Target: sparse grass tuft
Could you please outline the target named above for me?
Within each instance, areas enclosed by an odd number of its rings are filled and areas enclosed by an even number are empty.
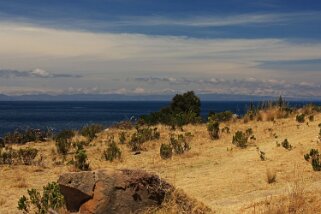
[[[274,170],[268,169],[267,169],[266,173],[267,179],[267,183],[271,184],[272,183],[276,182],[276,172]]]

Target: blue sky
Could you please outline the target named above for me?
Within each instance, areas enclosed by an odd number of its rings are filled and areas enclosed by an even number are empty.
[[[45,93],[54,94],[91,93],[106,94],[112,93],[127,94],[163,94],[194,90],[199,93],[262,95],[321,98],[321,2],[316,0],[307,1],[291,0],[248,0],[202,1],[182,0],[178,1],[168,0],[63,0],[0,0],[0,93],[13,95]]]

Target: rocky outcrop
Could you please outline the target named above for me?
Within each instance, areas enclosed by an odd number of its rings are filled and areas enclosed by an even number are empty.
[[[78,212],[87,214],[96,213],[94,214],[111,213],[137,213],[141,210],[151,207],[159,206],[164,200],[166,193],[173,192],[173,187],[169,184],[155,175],[138,170],[125,170],[113,171],[100,170],[94,171],[72,173],[68,173],[61,175],[58,181],[61,191],[65,198],[67,209],[72,212]]]

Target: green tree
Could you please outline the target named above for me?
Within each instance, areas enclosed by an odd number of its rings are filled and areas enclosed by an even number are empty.
[[[183,112],[185,113],[192,112],[196,113],[196,117],[200,115],[200,108],[201,104],[200,100],[195,94],[193,91],[189,91],[183,94],[178,94],[173,97],[170,107],[173,112],[178,113]]]

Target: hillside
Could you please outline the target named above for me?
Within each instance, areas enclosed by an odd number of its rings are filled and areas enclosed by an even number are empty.
[[[205,124],[184,126],[184,132],[177,130],[173,131],[168,127],[159,125],[160,139],[143,143],[143,149],[140,154],[134,154],[127,145],[118,144],[118,136],[123,130],[112,128],[105,130],[85,148],[87,152],[91,169],[142,169],[156,174],[194,198],[211,208],[214,213],[279,213],[316,213],[321,212],[321,172],[313,171],[311,164],[302,157],[313,148],[321,150],[321,146],[318,134],[320,130],[318,126],[321,122],[321,113],[316,113],[312,122],[298,123],[293,116],[283,119],[277,119],[273,121],[250,121],[246,123],[241,119],[224,123],[220,127],[229,127],[231,133],[220,133],[220,139],[212,140],[209,135]],[[40,190],[50,181],[57,181],[59,175],[64,172],[75,171],[74,166],[66,163],[74,157],[72,153],[67,155],[67,160],[63,162],[61,156],[56,153],[54,141],[50,141],[43,143],[29,143],[23,146],[13,146],[13,148],[30,146],[39,150],[37,160],[41,159],[36,166],[12,165],[0,165],[0,183],[2,191],[0,191],[0,213],[19,213],[16,207],[19,197],[27,193],[27,188],[36,188]],[[178,134],[189,132],[193,135],[189,140],[191,149],[181,155],[173,155],[172,159],[164,160],[159,156],[160,144],[169,142],[170,133]],[[110,162],[103,159],[102,154],[107,145],[109,137],[113,135],[122,152],[121,160]],[[255,139],[250,140],[247,148],[241,149],[231,144],[234,133],[239,130],[244,131],[248,128],[252,128]],[[285,139],[294,147],[290,151],[278,145]],[[276,181],[270,184],[266,181],[268,173],[276,175]],[[126,130],[127,141],[135,129]],[[259,154],[259,150],[265,153],[266,160],[262,161]],[[83,136],[77,136],[72,140],[77,141],[81,140]]]

